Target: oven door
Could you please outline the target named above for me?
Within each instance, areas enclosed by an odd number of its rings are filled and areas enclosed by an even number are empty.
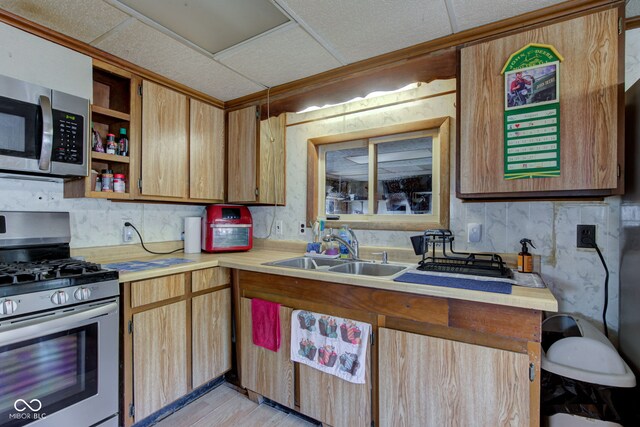
[[[105,302],[80,306],[73,310],[61,310],[38,318],[12,324],[0,330],[0,427],[20,426],[32,423],[38,426],[55,426],[68,425],[89,426],[105,421],[118,413],[118,300],[110,300]]]
[[[51,169],[51,159],[53,147],[53,114],[51,102],[51,90],[8,77],[0,76],[0,169],[21,172],[49,173]]]

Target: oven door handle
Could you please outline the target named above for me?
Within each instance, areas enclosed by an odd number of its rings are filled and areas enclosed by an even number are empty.
[[[42,112],[42,140],[41,151],[38,165],[40,170],[49,171],[51,167],[50,166],[53,148],[53,120],[52,107],[50,98],[42,94],[39,99]]]
[[[117,312],[118,306],[118,302],[113,302],[101,306],[52,318],[46,318],[41,321],[12,329],[4,331],[0,331],[0,346],[8,345],[18,342],[25,341],[55,332],[59,329],[63,329],[66,327],[75,327],[78,323],[115,312]]]

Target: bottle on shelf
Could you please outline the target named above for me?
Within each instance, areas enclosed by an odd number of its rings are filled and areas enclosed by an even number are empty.
[[[118,141],[118,147],[117,154],[121,155],[122,156],[126,156],[128,155],[129,147],[129,142],[127,136],[127,132],[126,128],[120,128],[120,133]]]
[[[106,149],[106,153],[109,154],[115,155],[117,152],[117,145],[115,141],[115,135],[110,133],[108,135],[107,133]]]

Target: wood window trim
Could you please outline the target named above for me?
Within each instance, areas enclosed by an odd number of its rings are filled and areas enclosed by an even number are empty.
[[[428,229],[449,227],[450,175],[449,157],[450,143],[450,117],[440,117],[424,120],[334,135],[311,138],[307,140],[307,201],[306,220],[309,225],[317,219],[319,213],[318,192],[320,186],[318,181],[319,163],[319,147],[323,145],[376,137],[381,137],[393,134],[433,129],[438,129],[440,144],[440,168],[439,199],[440,213],[438,222],[400,221],[396,219],[392,221],[327,221],[326,226],[336,228],[347,223],[355,229],[418,231]]]

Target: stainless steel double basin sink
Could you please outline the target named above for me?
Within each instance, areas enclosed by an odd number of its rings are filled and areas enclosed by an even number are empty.
[[[338,259],[331,259],[300,257],[265,263],[263,265],[282,267],[306,270],[328,271],[328,272],[367,276],[381,277],[392,276],[408,268],[408,266],[392,264],[381,264],[365,261],[361,261]]]

